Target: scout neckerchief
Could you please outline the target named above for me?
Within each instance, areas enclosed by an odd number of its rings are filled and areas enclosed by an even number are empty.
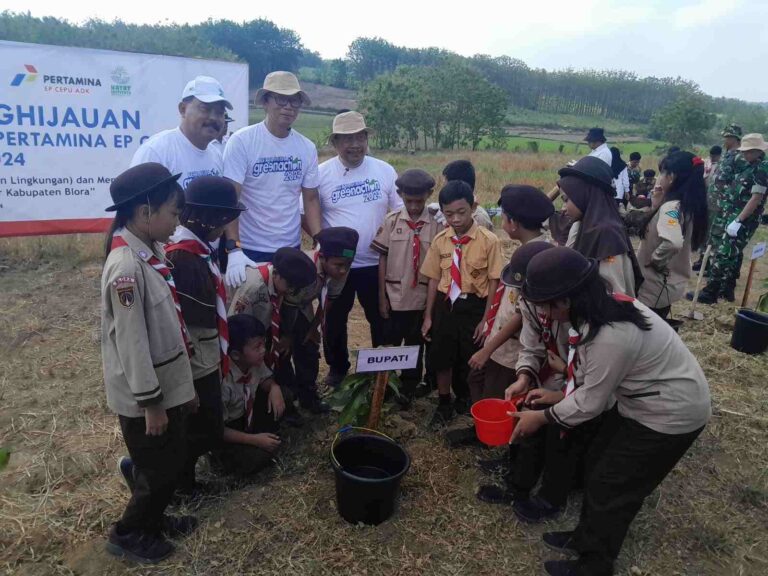
[[[484,334],[486,338],[490,335],[494,325],[496,316],[500,307],[501,302],[506,286],[500,282],[494,294],[493,301],[486,320]]]
[[[270,352],[267,358],[267,365],[272,371],[277,368],[279,361],[279,357],[278,348],[280,336],[280,326],[281,322],[279,297],[270,294],[271,311],[271,345]],[[265,283],[269,288],[269,265],[261,265],[257,267]]]
[[[152,253],[150,257],[146,260],[150,265],[154,269],[161,275],[167,284],[172,296],[180,325],[181,334],[189,357],[193,354],[184,319],[183,318],[179,301],[174,281],[170,271],[164,263]],[[111,244],[110,251],[120,247],[130,247],[126,240],[122,236],[114,235]],[[143,259],[142,254],[137,254]]]
[[[199,256],[206,262],[210,273],[214,280],[216,289],[216,306],[217,324],[220,353],[220,361],[222,377],[226,376],[229,371],[228,342],[228,329],[226,309],[226,293],[220,270],[213,258],[212,252],[209,246],[203,242],[192,232],[184,226],[179,226],[171,238],[172,242],[165,247],[166,253],[178,250],[184,251]]]
[[[462,246],[468,244],[472,238],[467,235],[460,237],[456,236],[451,237],[451,241],[455,247],[453,252],[451,268],[450,270],[451,282],[447,298],[453,304],[460,297],[462,285],[461,272]]]
[[[242,385],[243,396],[245,407],[246,431],[251,429],[252,418],[253,414],[254,394],[252,394],[249,386],[248,385],[251,379],[251,373],[247,372],[237,379],[237,383]]]
[[[420,234],[426,222],[422,220],[415,222],[409,219],[405,222],[413,233],[412,248],[412,260],[413,274],[412,287],[416,287],[418,285],[420,262],[421,247]]]

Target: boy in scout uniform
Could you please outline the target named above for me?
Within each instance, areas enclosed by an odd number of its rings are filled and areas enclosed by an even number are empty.
[[[456,411],[451,395],[451,386],[454,369],[460,373],[457,383],[465,385],[457,390],[457,399],[466,406],[469,394],[466,384],[469,369],[468,360],[484,342],[484,327],[493,300],[487,297],[496,291],[502,266],[501,244],[497,236],[474,222],[472,213],[476,204],[472,190],[464,181],[450,181],[439,193],[439,204],[449,226],[434,237],[420,272],[429,278],[426,307],[422,327],[422,336],[432,343],[432,366],[436,374],[440,402],[432,420],[432,426],[440,426],[455,417]]]
[[[280,248],[275,254],[272,263],[261,264],[254,268],[248,267],[246,271],[246,281],[235,290],[229,309],[229,315],[244,313],[252,315],[264,325],[269,327],[267,331],[268,337],[266,364],[274,373],[278,383],[301,399],[317,397],[316,382],[307,382],[295,375],[291,361],[294,346],[301,346],[302,342],[295,339],[295,324],[299,316],[297,307],[288,305],[286,299],[297,294],[306,287],[316,285],[317,279],[316,264],[298,248]],[[300,421],[289,398],[287,417],[288,423],[299,424]],[[300,386],[311,386],[311,389],[301,389]]]
[[[393,346],[421,346],[423,342],[421,331],[427,295],[428,279],[419,272],[434,237],[442,228],[426,207],[426,202],[434,187],[436,181],[426,172],[419,169],[408,169],[396,181],[397,190],[405,205],[401,210],[388,214],[370,247],[379,253],[379,307],[381,316],[385,319],[385,344]],[[401,377],[402,385],[401,396],[406,404],[410,404],[421,379],[424,352],[420,351],[417,368],[403,371]]]
[[[237,314],[228,319],[230,370],[221,385],[224,426],[222,439],[213,451],[213,460],[225,473],[240,477],[250,477],[270,464],[281,443],[278,435],[279,421],[285,409],[285,404],[281,389],[264,363],[265,353],[265,327],[255,318],[248,314]]]
[[[226,294],[222,275],[217,262],[217,252],[209,244],[221,236],[224,226],[239,216],[245,208],[238,200],[234,185],[226,179],[216,176],[201,176],[191,182],[185,192],[185,206],[178,226],[165,249],[180,302],[182,315],[188,330],[191,345],[194,352],[190,358],[196,394],[199,400],[198,410],[187,419],[187,453],[184,467],[178,481],[177,493],[184,499],[194,499],[206,488],[195,481],[195,466],[199,457],[209,451],[220,441],[223,430],[221,398],[221,378],[227,375],[229,363],[227,353],[228,342],[226,308]]]

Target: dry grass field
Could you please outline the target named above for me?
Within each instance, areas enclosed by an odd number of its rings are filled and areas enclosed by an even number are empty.
[[[155,568],[131,567],[103,552],[103,537],[128,496],[116,473],[116,459],[125,453],[116,418],[106,409],[99,356],[99,291],[101,239],[94,236],[1,240],[0,250],[0,445],[13,448],[10,464],[0,475],[0,573],[34,576],[62,574],[95,575],[273,574],[290,575],[539,575],[541,561],[551,557],[539,542],[542,530],[572,527],[578,515],[579,495],[574,495],[563,518],[545,526],[531,527],[518,523],[510,509],[478,503],[473,493],[486,480],[475,466],[476,458],[487,457],[490,451],[471,448],[451,451],[426,426],[433,406],[431,399],[420,400],[412,410],[391,417],[384,429],[402,442],[412,456],[412,468],[403,481],[400,510],[391,520],[376,528],[348,525],[337,514],[328,450],[336,430],[332,417],[317,419],[304,428],[287,432],[278,465],[247,487],[233,487],[203,502],[197,511],[202,523],[196,534],[178,544],[178,554]],[[768,574],[768,355],[750,357],[729,348],[734,304],[703,307],[704,322],[686,322],[680,334],[699,359],[711,383],[715,416],[696,444],[645,505],[631,529],[616,570],[623,576],[759,576]],[[505,182],[526,182],[549,189],[562,156],[467,154],[477,164],[480,201],[490,203]],[[399,169],[422,166],[437,176],[443,164],[458,155],[385,156]],[[352,345],[367,345],[367,328],[358,308],[351,320]],[[767,278],[768,266],[761,261],[757,279]],[[688,308],[678,305],[674,311],[679,317]]]

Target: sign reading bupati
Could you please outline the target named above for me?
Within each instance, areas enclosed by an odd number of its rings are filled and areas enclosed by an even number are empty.
[[[420,348],[419,346],[405,346],[403,347],[392,347],[360,349],[358,354],[356,372],[382,372],[393,370],[411,369],[416,367]]]
[[[103,210],[110,205],[109,186],[113,178],[127,168],[137,147],[153,134],[179,125],[178,106],[183,88],[188,81],[199,75],[214,76],[222,85],[227,98],[233,104],[231,132],[248,124],[248,69],[246,64],[142,54],[0,41],[0,237],[11,236],[103,231],[112,220]]]
[[[766,249],[766,242],[757,243],[753,248],[750,260],[754,260],[760,258],[765,255]]]

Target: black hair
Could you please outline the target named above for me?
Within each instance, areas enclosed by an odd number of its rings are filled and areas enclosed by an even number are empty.
[[[642,157],[640,153],[635,151],[635,152],[630,153],[629,157],[630,161],[639,160],[637,161],[641,160]]]
[[[660,162],[660,170],[675,175],[669,191],[665,195],[664,201],[675,200],[680,200],[681,225],[684,237],[689,221],[693,222],[692,243],[692,248],[697,251],[706,240],[708,225],[707,192],[704,177],[704,165],[702,160],[689,152],[681,151],[669,155]]]
[[[447,164],[443,169],[442,174],[447,181],[459,180],[467,183],[474,193],[476,178],[475,168],[469,160],[456,160]]]
[[[136,208],[142,205],[148,204],[151,210],[156,211],[175,195],[176,204],[178,209],[183,210],[184,206],[184,194],[182,189],[176,181],[171,181],[152,190],[146,195],[140,195],[134,198],[117,208],[114,219],[105,237],[105,260],[109,255],[114,234],[117,230],[124,227],[129,223],[133,216]]]
[[[228,326],[228,336],[229,342],[228,347],[229,351],[235,351],[242,352],[244,347],[248,341],[254,338],[265,337],[266,333],[266,329],[260,321],[250,314],[240,313],[229,317],[227,320]]]
[[[643,171],[643,176],[646,177],[655,177],[656,175],[656,171],[652,169],[647,169]]]
[[[711,155],[722,155],[722,147],[718,145],[715,145],[710,148],[709,153]]]
[[[472,188],[465,182],[461,180],[450,180],[439,192],[438,198],[441,208],[446,205],[459,200],[464,199],[468,202],[470,206],[474,205],[475,200]]]
[[[667,157],[668,156],[681,151],[681,148],[677,146],[672,146],[668,149],[667,153]]]
[[[570,302],[570,321],[573,326],[577,326],[583,323],[587,324],[589,328],[587,336],[581,343],[586,343],[595,338],[603,326],[621,322],[630,322],[642,330],[647,331],[651,329],[651,324],[643,313],[630,301],[619,301],[614,298],[610,284],[596,272],[575,292],[568,295]]]
[[[518,217],[505,212],[505,214],[509,219],[514,221],[525,229],[531,231],[540,231],[544,223],[533,219],[525,218]]]

